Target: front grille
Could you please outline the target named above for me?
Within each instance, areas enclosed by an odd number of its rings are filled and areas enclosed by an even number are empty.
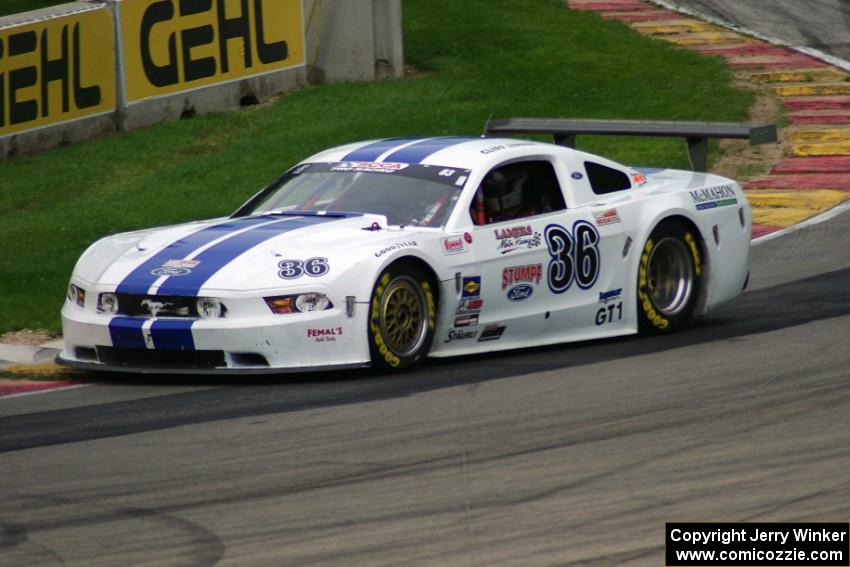
[[[204,351],[174,351],[129,349],[98,346],[97,355],[101,363],[119,366],[146,368],[181,369],[211,369],[225,366],[225,351],[214,350]]]
[[[197,305],[197,298],[192,297],[124,294],[118,294],[119,314],[133,316],[150,316],[163,317],[198,318]]]

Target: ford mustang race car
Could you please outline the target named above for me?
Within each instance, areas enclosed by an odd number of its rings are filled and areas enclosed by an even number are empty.
[[[740,186],[727,178],[691,171],[634,169],[569,147],[509,138],[447,137],[369,141],[339,147],[311,156],[250,199],[230,217],[116,235],[97,241],[81,256],[73,272],[62,312],[65,347],[58,362],[86,369],[144,372],[267,373],[367,366],[389,371],[410,370],[429,356],[442,357],[633,334],[673,332],[690,318],[729,302],[743,291],[747,278],[752,214]]]

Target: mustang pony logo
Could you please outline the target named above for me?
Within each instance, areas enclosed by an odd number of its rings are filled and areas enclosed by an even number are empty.
[[[141,306],[148,310],[152,317],[157,317],[160,312],[163,311],[172,306],[172,303],[160,302],[155,301],[148,299],[146,299],[141,302]]]

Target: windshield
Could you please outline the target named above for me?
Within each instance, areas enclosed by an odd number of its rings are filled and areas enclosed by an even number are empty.
[[[390,225],[406,225],[428,227],[439,227],[445,224],[469,175],[470,170],[416,164],[356,162],[336,162],[332,163],[311,163],[298,166],[266,190],[238,213],[247,215],[277,212],[312,211],[353,212],[385,215]]]

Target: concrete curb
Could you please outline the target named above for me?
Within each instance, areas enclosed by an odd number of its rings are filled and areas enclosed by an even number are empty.
[[[48,364],[52,363],[58,353],[64,348],[62,339],[56,339],[37,346],[23,345],[13,345],[0,343],[0,370],[7,370],[19,366],[24,366]]]

